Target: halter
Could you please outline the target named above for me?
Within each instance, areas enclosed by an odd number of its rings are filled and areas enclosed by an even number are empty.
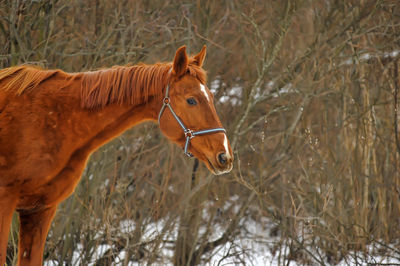
[[[158,118],[158,122],[160,125],[160,120],[163,113],[166,107],[168,107],[174,117],[180,126],[183,130],[186,140],[184,148],[184,153],[189,157],[193,157],[193,155],[188,151],[190,142],[190,140],[196,136],[213,133],[222,132],[226,134],[226,130],[223,128],[215,128],[196,131],[186,128],[184,124],[174,111],[170,103],[169,92],[169,83],[166,88],[166,91],[165,96],[163,100],[163,105],[159,113]]]

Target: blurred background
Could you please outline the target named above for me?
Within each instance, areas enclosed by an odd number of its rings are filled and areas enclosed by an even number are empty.
[[[0,0],[0,68],[28,63],[73,72],[87,71],[118,65],[172,61],[176,48],[186,44],[190,53],[197,53],[205,43],[208,49],[204,68],[208,71],[208,86],[215,95],[215,104],[223,124],[226,128],[235,154],[235,165],[231,173],[220,176],[212,176],[204,165],[186,157],[181,150],[163,137],[156,124],[146,123],[135,127],[101,148],[93,154],[74,194],[60,206],[48,236],[45,253],[45,265],[140,265],[145,264],[208,265],[303,265],[400,264],[400,154],[399,115],[400,3],[396,0],[353,0],[345,1],[323,0],[250,1],[90,0]],[[8,265],[15,263],[18,220],[15,216],[8,246]]]

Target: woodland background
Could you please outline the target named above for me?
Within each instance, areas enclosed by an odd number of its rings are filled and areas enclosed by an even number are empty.
[[[176,48],[185,44],[191,53],[197,53],[205,43],[208,49],[205,65],[209,78],[208,85],[215,94],[215,105],[231,141],[235,156],[233,172],[219,177],[212,176],[201,163],[197,169],[195,160],[187,158],[179,148],[171,144],[162,136],[156,124],[148,123],[135,127],[93,154],[75,194],[61,205],[52,226],[46,246],[45,259],[57,265],[90,264],[94,265],[172,263],[179,265],[204,264],[215,260],[215,254],[225,248],[218,264],[232,263],[249,264],[254,261],[255,244],[273,256],[277,264],[288,265],[293,262],[302,265],[334,265],[338,263],[382,263],[374,259],[378,256],[400,263],[400,154],[399,115],[400,5],[399,1],[377,0],[342,1],[326,0],[249,1],[93,0],[35,0],[0,0],[0,68],[27,63],[74,72],[142,62],[172,61]],[[18,219],[14,219],[8,252],[8,264],[15,263]]]

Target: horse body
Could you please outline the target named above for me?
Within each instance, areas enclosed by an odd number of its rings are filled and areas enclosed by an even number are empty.
[[[60,174],[70,169],[80,172],[85,164],[87,158],[93,150],[135,124],[151,117],[151,112],[136,111],[140,106],[133,106],[112,104],[96,111],[81,108],[79,98],[81,78],[61,72],[59,77],[45,81],[41,85],[40,90],[33,90],[22,96],[16,95],[9,97],[9,101],[2,105],[0,116],[0,156],[2,164],[0,166],[0,187],[7,187],[7,191],[13,190],[18,194],[25,194],[31,191],[37,192],[43,190],[45,194],[48,186],[54,182]],[[61,90],[52,88],[60,88],[60,82],[64,79],[72,79],[68,86]],[[0,93],[0,99],[7,97],[7,93]],[[70,185],[70,180],[65,180],[66,186]],[[24,204],[20,204],[18,208],[24,209]],[[57,187],[63,187],[60,180]],[[80,173],[74,178],[79,179]]]
[[[0,217],[10,217],[15,209],[19,211],[21,224],[19,261],[21,265],[37,264],[33,261],[41,261],[41,256],[46,234],[57,205],[71,194],[79,181],[89,155],[97,148],[130,127],[151,117],[153,113],[148,111],[150,103],[146,105],[147,112],[142,111],[144,105],[137,105],[133,106],[112,104],[94,112],[80,107],[79,95],[81,79],[72,77],[66,77],[74,80],[61,91],[52,89],[60,86],[57,78],[46,81],[41,84],[40,90],[33,90],[25,95],[9,97],[8,92],[0,94],[1,103],[8,96],[8,101],[1,106],[0,156],[1,160],[0,171]],[[6,242],[8,234],[7,221],[3,221],[1,227],[0,263],[4,263]],[[36,219],[40,224],[31,225]],[[41,234],[34,232],[46,232]],[[58,74],[64,76],[67,74]]]
[[[197,86],[204,78],[199,70],[205,55],[205,49],[192,60],[192,64],[197,62],[197,66],[190,68],[185,49],[181,48],[177,53],[173,64],[163,64],[148,66],[120,67],[92,72],[68,74],[59,70],[43,70],[26,66],[7,69],[0,72],[0,265],[4,265],[9,228],[13,212],[17,209],[20,218],[19,255],[18,261],[20,265],[37,265],[42,263],[42,254],[47,233],[59,203],[73,193],[91,153],[106,142],[139,123],[149,120],[157,120],[162,101],[163,88],[168,84],[174,84],[176,90],[170,94],[178,100],[189,87]],[[232,158],[230,149],[222,145],[223,133],[219,133],[214,136],[193,139],[191,149],[195,156],[208,163],[210,170],[218,168],[230,170]],[[185,138],[174,123],[170,122],[173,116],[166,114],[162,121],[167,122],[160,128],[167,137],[182,147]],[[221,126],[212,105],[207,110],[204,121],[198,118],[194,119],[193,125],[207,121],[215,126]],[[215,158],[215,148],[229,154],[229,165]],[[186,119],[184,111],[178,108],[177,113]],[[218,146],[212,141],[218,138]],[[185,92],[191,95],[197,95],[192,92]]]

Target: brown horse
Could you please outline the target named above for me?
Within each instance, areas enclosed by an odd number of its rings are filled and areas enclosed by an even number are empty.
[[[188,57],[185,46],[177,49],[173,63],[159,63],[152,65],[120,66],[92,72],[66,73],[60,70],[44,70],[30,66],[11,67],[0,71],[0,265],[4,265],[9,231],[13,212],[18,211],[20,221],[18,265],[41,265],[46,236],[58,204],[71,194],[79,181],[83,170],[90,154],[100,146],[132,127],[144,121],[158,121],[161,130],[166,137],[185,149],[185,154],[197,156],[215,174],[221,174],[232,170],[233,155],[224,130],[213,106],[213,96],[206,86],[206,75],[202,67],[206,52],[205,46],[196,56]]]

